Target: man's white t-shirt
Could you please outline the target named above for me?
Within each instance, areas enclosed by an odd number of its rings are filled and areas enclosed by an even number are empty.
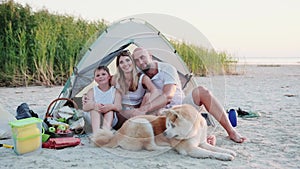
[[[166,104],[166,108],[169,108],[175,105],[179,105],[182,104],[182,101],[185,96],[183,91],[182,90],[181,83],[175,67],[168,63],[160,62],[156,62],[158,67],[158,73],[154,76],[151,79],[154,85],[160,90],[162,90],[164,86],[164,85],[171,84],[175,84],[176,86],[176,91],[174,96],[171,102],[167,105]]]

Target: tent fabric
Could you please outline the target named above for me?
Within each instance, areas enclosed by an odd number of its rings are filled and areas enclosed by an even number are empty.
[[[140,19],[130,18],[119,21],[113,24],[104,31],[88,49],[74,69],[73,75],[71,76],[62,93],[64,97],[71,98],[78,97],[78,94],[87,86],[93,82],[93,76],[94,70],[99,64],[108,66],[114,75],[116,67],[115,69],[114,59],[118,52],[126,48],[132,51],[134,47],[140,46],[146,48],[154,57],[163,62],[167,62],[176,67],[183,85],[186,86],[184,90],[186,93],[196,86],[195,78],[191,78],[191,73],[176,51],[168,41],[162,34],[161,32],[145,21]]]
[[[14,116],[5,109],[4,108],[0,103],[0,114],[1,112],[0,119],[0,139],[11,138],[12,134],[10,124],[9,126],[9,122],[15,121],[17,119]]]

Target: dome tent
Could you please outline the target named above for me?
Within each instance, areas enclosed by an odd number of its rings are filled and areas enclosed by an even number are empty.
[[[109,67],[113,75],[116,69],[115,66],[115,58],[121,50],[128,49],[131,51],[138,46],[146,48],[153,56],[157,60],[163,62],[167,62],[175,66],[178,71],[182,85],[182,87],[186,93],[192,90],[197,85],[195,80],[192,78],[192,74],[176,51],[160,31],[144,20],[132,18],[128,18],[117,22],[108,27],[93,43],[88,49],[80,61],[75,67],[72,75],[64,87],[61,94],[62,97],[70,98],[76,100],[82,96],[83,90],[86,91],[89,85],[91,85],[93,81],[93,74],[96,67],[100,65],[105,65]]]

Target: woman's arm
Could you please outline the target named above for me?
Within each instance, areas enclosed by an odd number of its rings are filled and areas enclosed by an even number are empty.
[[[122,110],[122,96],[120,92],[116,89],[115,97],[114,104],[115,108],[113,109],[118,112]]]

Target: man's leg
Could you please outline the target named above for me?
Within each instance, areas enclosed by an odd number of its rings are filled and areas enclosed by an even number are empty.
[[[231,125],[226,115],[226,113],[218,101],[212,94],[212,93],[205,88],[201,86],[199,86],[192,91],[192,96],[195,104],[200,105],[198,106],[204,105],[204,106],[209,113],[213,115],[215,119],[219,122],[226,131],[228,134],[230,139],[238,143],[241,143],[245,141],[247,139],[246,138],[241,136]]]

